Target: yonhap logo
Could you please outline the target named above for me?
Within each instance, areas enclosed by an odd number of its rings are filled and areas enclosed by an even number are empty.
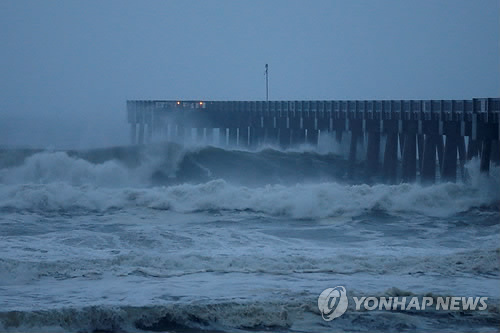
[[[344,314],[348,306],[348,300],[345,287],[341,286],[337,286],[334,288],[329,288],[324,290],[320,295],[318,299],[318,307],[324,320],[326,321],[330,321]]]
[[[364,296],[360,297],[352,296],[355,306],[352,311],[379,311],[383,310],[396,311],[425,311],[431,309],[438,311],[485,311],[488,307],[487,303],[488,297],[438,296],[433,297],[429,296],[413,296],[409,297],[405,296],[390,296],[368,297]],[[348,299],[345,287],[341,286],[336,286],[338,287],[325,289],[318,297],[318,307],[324,320],[330,321],[341,316],[346,312],[348,305]]]

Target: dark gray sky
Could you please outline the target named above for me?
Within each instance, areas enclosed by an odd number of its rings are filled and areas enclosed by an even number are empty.
[[[125,143],[128,134],[124,112],[126,99],[176,99],[253,100],[265,98],[264,64],[270,63],[270,99],[466,99],[474,97],[495,97],[500,95],[500,0],[386,0],[360,1],[356,0],[188,1],[75,1],[50,1],[0,0],[0,145],[24,145],[66,147],[81,147]]]

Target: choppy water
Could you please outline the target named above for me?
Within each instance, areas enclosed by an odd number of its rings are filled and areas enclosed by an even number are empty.
[[[463,183],[444,183],[426,187],[414,184],[386,185],[363,181],[362,175],[351,181],[345,179],[346,162],[339,156],[306,150],[280,151],[269,148],[254,152],[207,147],[186,148],[171,144],[141,148],[129,147],[79,151],[0,150],[0,331],[114,331],[119,332],[216,330],[221,331],[436,331],[497,331],[500,324],[499,218],[500,170],[494,167],[489,178],[479,175],[477,160],[467,164],[468,181]],[[324,322],[317,307],[317,298],[323,289],[344,285],[350,295],[362,296],[401,295],[487,296],[488,310],[472,312],[440,311],[354,311],[352,304],[343,316],[330,322]]]

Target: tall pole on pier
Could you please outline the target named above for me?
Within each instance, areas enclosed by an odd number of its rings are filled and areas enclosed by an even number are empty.
[[[266,84],[266,101],[270,100],[269,99],[269,93],[268,76],[268,64],[266,64],[265,67]]]

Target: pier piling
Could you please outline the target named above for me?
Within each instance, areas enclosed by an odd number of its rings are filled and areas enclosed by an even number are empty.
[[[438,141],[437,135],[433,134],[426,134],[424,141],[424,147],[421,178],[423,183],[427,183],[434,184],[436,177],[436,153],[437,139]]]

